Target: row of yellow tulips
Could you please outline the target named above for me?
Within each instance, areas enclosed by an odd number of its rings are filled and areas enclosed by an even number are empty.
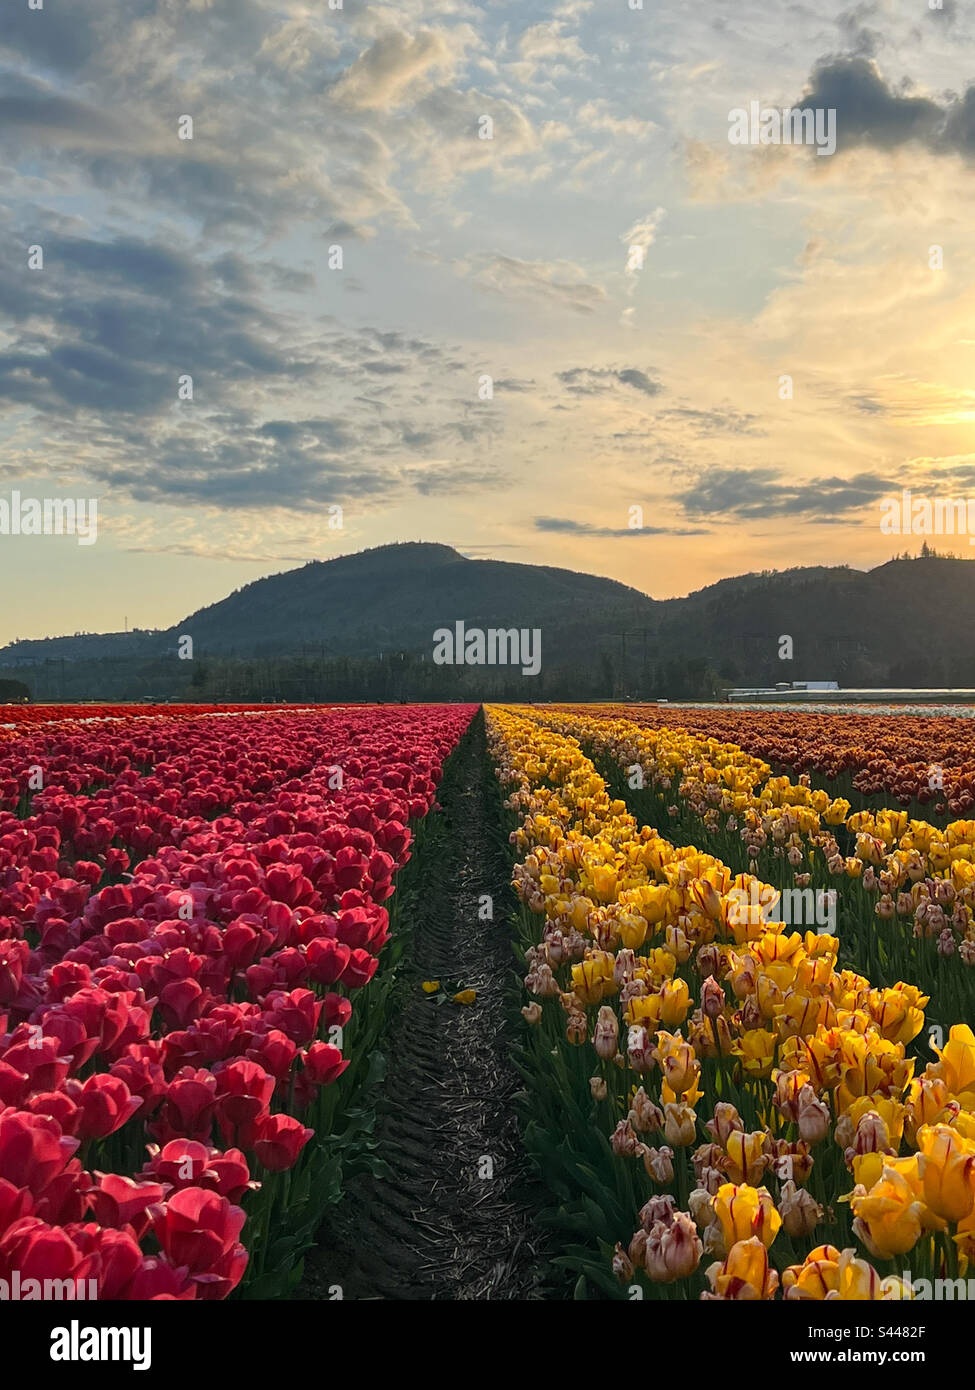
[[[839,941],[825,932],[801,934],[768,917],[777,889],[690,846],[677,847],[631,816],[623,801],[611,799],[606,783],[569,728],[591,735],[586,718],[493,708],[488,711],[489,737],[510,812],[517,817],[515,887],[538,922],[537,943],[527,954],[525,1018],[563,1049],[592,1051],[592,1074],[587,1077],[593,1123],[609,1126],[613,1165],[623,1165],[639,1206],[637,1231],[619,1234],[613,1268],[630,1296],[741,1298],[895,1298],[924,1288],[920,1281],[963,1274],[975,1250],[975,1035],[960,1025],[920,1076],[908,1048],[922,1030],[927,996],[900,980],[883,987],[837,964]],[[565,1068],[568,1087],[580,1071]]]

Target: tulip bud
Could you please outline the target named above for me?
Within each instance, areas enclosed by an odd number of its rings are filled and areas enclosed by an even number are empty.
[[[799,1238],[810,1234],[823,1216],[823,1209],[805,1188],[798,1188],[793,1181],[787,1180],[780,1188],[778,1208],[785,1229],[791,1238]]]
[[[738,1000],[743,1000],[754,993],[757,986],[758,964],[754,957],[749,954],[742,957],[731,974],[731,982],[733,991]]]
[[[804,1085],[799,1093],[797,1121],[801,1139],[806,1143],[812,1145],[821,1141],[828,1134],[831,1115],[829,1106],[818,1098],[810,1085]]]
[[[638,1133],[662,1129],[664,1122],[664,1115],[658,1106],[651,1100],[642,1086],[634,1094],[628,1116],[629,1121],[633,1129]]]
[[[612,1264],[613,1274],[621,1283],[628,1283],[634,1276],[634,1267],[620,1243],[616,1243]]]
[[[587,1033],[587,1022],[585,1014],[573,1012],[568,1017],[565,1031],[568,1042],[574,1045],[580,1045],[585,1042]]]
[[[532,992],[539,998],[553,997],[560,993],[559,985],[553,974],[551,967],[546,962],[537,966],[535,973],[535,982]]]
[[[887,1124],[877,1111],[868,1111],[860,1117],[857,1123],[852,1142],[853,1153],[860,1154],[873,1152],[880,1153],[893,1153]]]
[[[675,1147],[686,1147],[694,1143],[696,1138],[696,1114],[692,1107],[686,1104],[667,1103],[664,1107],[665,1118],[664,1133],[669,1144]]]
[[[688,1206],[691,1214],[699,1230],[704,1230],[713,1218],[712,1194],[706,1188],[700,1187],[691,1191],[688,1200]]]
[[[650,1232],[646,1248],[646,1271],[649,1277],[656,1282],[669,1283],[682,1278],[687,1278],[696,1271],[703,1249],[694,1223],[686,1212],[677,1212],[669,1226],[659,1223]]]
[[[603,1077],[595,1075],[590,1078],[589,1085],[591,1095],[594,1101],[599,1102],[606,1100],[608,1091],[607,1084]]]
[[[633,1070],[642,1075],[648,1073],[652,1068],[655,1060],[653,1048],[648,1030],[643,1025],[634,1025],[629,1028],[627,1038],[627,1055],[629,1064]]]
[[[744,1125],[735,1106],[729,1102],[718,1102],[715,1107],[713,1119],[706,1122],[706,1126],[718,1144],[724,1147],[730,1134],[735,1130],[744,1131]]]
[[[670,1225],[674,1217],[676,1205],[674,1197],[669,1194],[657,1194],[649,1199],[640,1210],[639,1215],[642,1229],[646,1232],[650,1232],[655,1225],[662,1224],[666,1226]]]
[[[542,1015],[542,1007],[536,1001],[526,1006],[522,1007],[521,1012],[527,1023],[534,1026],[540,1022]]]
[[[772,1073],[772,1079],[775,1085],[775,1092],[772,1098],[773,1103],[787,1121],[794,1122],[798,1117],[799,1098],[806,1081],[805,1074],[797,1070],[777,1070]]]
[[[703,1253],[718,1255],[723,1257],[726,1253],[725,1241],[721,1226],[716,1220],[712,1220],[703,1230]]]
[[[952,956],[955,952],[956,946],[955,939],[950,927],[946,927],[939,935],[937,948],[938,954],[946,958]]]
[[[728,1179],[721,1168],[704,1165],[698,1179],[700,1186],[712,1196],[716,1194],[720,1188]]]
[[[721,953],[717,943],[711,942],[700,947],[696,957],[696,967],[703,980],[710,977],[716,978],[719,972],[721,964]]]
[[[703,1013],[709,1018],[714,1019],[723,1013],[726,1005],[726,999],[724,991],[720,984],[716,981],[713,975],[709,975],[702,985],[701,994],[701,1005]]]
[[[614,1009],[604,1005],[599,1009],[593,1033],[593,1046],[598,1056],[604,1060],[611,1060],[615,1055],[618,1047],[619,1023]]]
[[[692,944],[682,927],[672,924],[668,924],[665,929],[665,940],[667,949],[674,957],[677,962],[682,964],[688,960],[692,949]]]
[[[633,979],[636,967],[636,957],[634,951],[628,948],[622,948],[616,954],[614,968],[614,981],[619,989]]]
[[[662,1185],[666,1185],[673,1181],[674,1176],[673,1157],[673,1150],[667,1146],[662,1146],[658,1149],[645,1149],[643,1155],[643,1162],[648,1175],[655,1181]]]
[[[618,1123],[611,1137],[610,1141],[614,1154],[621,1157],[635,1157],[643,1147],[628,1120],[623,1120]]]
[[[645,1268],[645,1253],[648,1237],[648,1231],[642,1228],[636,1231],[631,1239],[627,1252],[628,1257],[635,1268]]]
[[[742,1030],[747,1032],[760,1029],[765,1019],[762,1009],[757,998],[750,995],[744,1002],[740,1013]],[[767,978],[763,976],[763,980]]]
[[[721,1145],[711,1142],[699,1146],[692,1155],[692,1163],[696,1176],[700,1182],[702,1173],[706,1167],[719,1167],[723,1164],[725,1157],[724,1149]]]

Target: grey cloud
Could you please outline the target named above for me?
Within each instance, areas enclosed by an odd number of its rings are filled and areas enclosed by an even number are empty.
[[[703,528],[686,528],[645,525],[640,528],[615,528],[595,525],[566,518],[550,517],[541,516],[534,519],[533,526],[538,531],[584,537],[609,538],[631,538],[643,536],[668,535],[687,536],[710,534]]]
[[[694,517],[709,515],[741,520],[759,520],[777,517],[801,517],[835,520],[838,514],[856,510],[884,496],[897,486],[891,480],[863,472],[850,478],[827,477],[798,481],[789,480],[780,470],[769,468],[728,468],[711,470],[702,474],[695,484],[677,493],[676,498],[688,515]]]
[[[936,154],[961,154],[970,159],[975,153],[975,85],[970,85],[961,97],[950,97],[942,104],[929,97],[913,95],[905,83],[898,90],[887,82],[875,62],[864,56],[833,56],[822,59],[813,71],[807,92],[794,104],[805,107],[832,108],[836,111],[837,150],[865,144],[880,149],[892,149],[914,141]]]
[[[503,391],[515,393],[528,393],[536,389],[536,384],[534,380],[526,380],[514,378],[502,378],[494,382],[494,392]]]
[[[643,394],[655,396],[663,389],[661,384],[653,379],[644,371],[634,368],[573,368],[556,373],[557,378],[572,394],[583,395],[603,394],[621,385],[629,386]]]
[[[663,420],[672,419],[689,424],[698,434],[707,435],[718,433],[747,434],[756,434],[763,433],[757,427],[758,417],[752,414],[738,412],[731,409],[717,410],[719,409],[703,410],[686,407],[679,407],[662,412],[659,418]]]
[[[43,413],[48,465],[53,468],[84,458],[87,475],[138,500],[244,508],[281,506],[311,510],[343,499],[390,497],[411,489],[425,495],[503,481],[499,470],[472,463],[465,455],[502,428],[501,417],[480,414],[456,398],[456,352],[407,333],[306,326],[264,303],[263,290],[279,285],[281,266],[226,253],[204,260],[181,248],[126,238],[98,241],[34,229],[45,250],[45,270],[27,271],[25,234],[23,263],[0,259],[0,307],[7,316],[9,341],[0,352],[0,400]],[[194,400],[177,402],[178,378],[188,372],[194,379]],[[329,413],[311,413],[299,398],[316,394],[329,400]],[[382,382],[381,414],[365,387],[379,378]],[[438,456],[457,460],[449,466],[412,462]],[[413,417],[416,404],[424,406],[420,423]]]

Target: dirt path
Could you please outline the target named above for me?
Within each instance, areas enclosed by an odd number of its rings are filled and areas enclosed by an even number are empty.
[[[412,943],[399,972],[396,1013],[384,1048],[388,1063],[376,1131],[379,1152],[392,1169],[392,1177],[355,1179],[321,1232],[319,1249],[309,1255],[300,1298],[329,1298],[328,1286],[339,1284],[345,1298],[418,1299],[536,1299],[545,1297],[544,1235],[534,1225],[536,1211],[543,1202],[519,1142],[513,1103],[521,1081],[508,1060],[514,960],[506,919],[513,904],[505,849],[492,809],[494,801],[481,715],[451,762],[438,795],[443,809],[432,824],[411,889]],[[420,988],[423,980],[440,980],[443,994],[473,987],[478,996],[473,1006],[440,1005]],[[493,921],[478,918],[483,894],[493,899]]]

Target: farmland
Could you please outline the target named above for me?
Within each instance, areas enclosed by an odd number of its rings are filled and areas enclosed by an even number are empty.
[[[936,1280],[964,1277],[975,1256],[975,833],[970,720],[687,707],[462,705],[5,707],[0,734],[0,1279],[94,1281],[105,1301],[390,1298],[756,1301],[901,1300]]]

